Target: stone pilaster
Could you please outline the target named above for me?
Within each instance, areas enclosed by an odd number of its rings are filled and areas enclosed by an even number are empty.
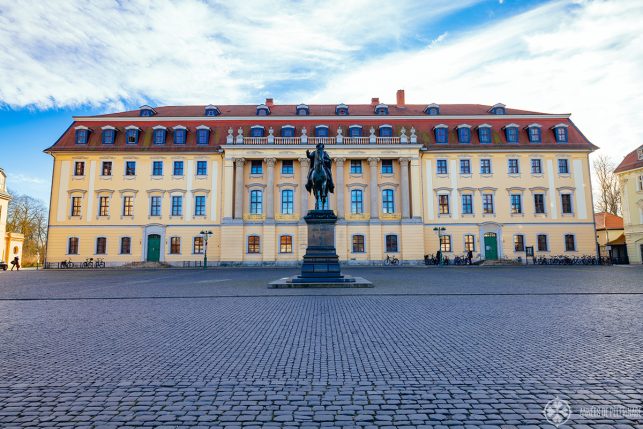
[[[345,185],[344,184],[344,166],[345,158],[335,158],[336,166],[335,191],[336,199],[336,204],[337,216],[340,220],[344,218],[344,211],[345,207],[344,192]]]
[[[308,209],[308,192],[305,187],[307,181],[308,173],[310,165],[310,160],[307,158],[299,158],[300,168],[300,182],[301,190],[299,193],[301,200],[300,217],[302,218],[307,215]]]
[[[379,219],[378,188],[378,166],[379,158],[368,158],[370,173],[370,216],[371,220]]]
[[[243,219],[244,182],[244,169],[245,159],[241,158],[235,158],[235,192],[234,219]]]
[[[410,160],[409,158],[399,158],[400,167],[401,187],[402,218],[406,219],[410,218],[410,211],[409,178],[409,173],[408,168]]]
[[[266,219],[274,219],[274,167],[276,162],[276,158],[266,158],[265,160],[267,167],[267,178],[266,201]]]

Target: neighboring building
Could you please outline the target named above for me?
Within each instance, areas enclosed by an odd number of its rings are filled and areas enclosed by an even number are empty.
[[[624,233],[623,220],[620,216],[605,212],[595,213],[595,218],[597,238],[597,242],[599,246],[599,252],[601,257],[610,257],[613,262],[626,264],[628,263],[626,242]]]
[[[622,199],[622,207],[624,224],[625,238],[629,260],[633,264],[639,264],[643,262],[643,146],[641,146],[627,155],[615,170],[620,182]]]
[[[421,263],[424,254],[434,254],[440,246],[447,256],[463,255],[468,248],[485,259],[525,257],[524,246],[534,246],[537,255],[596,255],[588,154],[596,149],[573,124],[569,114],[547,114],[507,108],[503,105],[409,105],[400,89],[395,105],[385,105],[375,98],[367,105],[275,105],[270,98],[260,105],[143,107],[133,111],[88,117],[76,117],[70,127],[47,152],[54,157],[47,254],[48,262],[101,257],[110,265],[149,260],[175,264],[202,259],[204,247],[200,231],[212,230],[207,258],[214,263],[237,264],[293,264],[301,260],[306,248],[307,230],[302,218],[314,203],[304,189],[309,165],[305,150],[322,141],[333,159],[333,172],[336,188],[328,206],[337,213],[336,245],[340,260],[349,263],[379,263],[388,255],[395,255],[405,263]],[[445,226],[440,245],[433,228]]]
[[[0,170],[0,245],[2,246],[0,249],[0,261],[9,264],[17,255],[22,262],[22,249],[24,238],[22,234],[7,232],[6,227],[8,212],[8,205],[11,198],[7,192],[6,183],[6,175],[1,167]]]

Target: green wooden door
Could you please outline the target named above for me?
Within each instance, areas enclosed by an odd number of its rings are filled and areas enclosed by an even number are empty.
[[[156,234],[148,234],[147,251],[147,261],[156,262],[160,261],[160,235]]]
[[[485,255],[485,259],[490,260],[498,260],[497,241],[497,237],[495,233],[487,233],[484,235]]]

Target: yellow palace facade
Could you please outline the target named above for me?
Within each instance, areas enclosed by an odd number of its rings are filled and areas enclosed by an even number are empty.
[[[47,152],[54,158],[47,252],[48,263],[101,258],[108,267],[148,261],[179,265],[202,260],[205,252],[211,265],[298,264],[306,250],[307,230],[302,218],[314,203],[304,188],[310,164],[304,152],[322,142],[332,158],[335,189],[328,206],[339,216],[335,239],[339,259],[345,263],[381,263],[389,254],[408,264],[421,263],[425,254],[463,255],[470,249],[478,259],[524,258],[526,246],[533,246],[537,255],[595,255],[595,237],[588,156],[595,148],[571,122],[568,114],[547,114],[508,108],[503,105],[406,105],[403,91],[398,91],[396,105],[387,105],[376,99],[361,105],[275,105],[270,98],[260,105],[143,107],[139,110],[89,117],[76,117],[69,128]],[[211,231],[206,247],[202,232]]]

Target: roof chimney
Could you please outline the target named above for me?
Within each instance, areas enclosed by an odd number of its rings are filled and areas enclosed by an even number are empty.
[[[273,105],[273,98],[266,98],[265,105],[269,107],[272,107]]]
[[[396,95],[397,103],[397,107],[405,107],[405,91],[402,89],[398,89]]]
[[[378,105],[379,103],[380,105],[379,98],[377,97],[373,97],[371,101],[371,105],[374,107]]]

